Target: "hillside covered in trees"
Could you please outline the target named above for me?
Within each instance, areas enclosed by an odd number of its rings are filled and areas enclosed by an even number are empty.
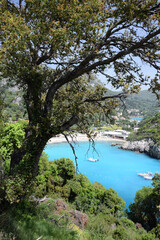
[[[151,92],[147,90],[142,90],[144,91],[141,91],[137,94],[131,95],[133,96],[128,96],[125,101],[126,107],[127,110],[134,109],[136,109],[140,111],[138,112],[144,116],[147,115],[147,116],[151,116],[160,110],[160,106],[157,98],[156,95]]]
[[[139,128],[137,132],[131,133],[128,138],[128,140],[132,141],[149,140],[153,140],[154,143],[158,145],[160,145],[160,113],[158,113],[154,115],[156,116],[151,117],[147,117],[142,120],[139,124]]]
[[[126,110],[130,111],[131,115],[135,115],[138,113],[134,111],[137,110],[139,115],[148,116],[153,116],[156,112],[160,111],[160,107],[157,97],[156,99],[156,95],[147,90],[143,90],[136,94],[132,95],[127,95],[127,96],[124,101]],[[22,97],[22,91],[17,89],[15,90],[11,88],[8,89],[7,86],[3,86],[2,88],[1,86],[1,98],[3,99],[5,106],[3,113],[6,119],[7,120],[14,121],[20,119],[27,119],[26,108],[24,104],[24,101]],[[101,81],[96,79],[93,76],[94,80],[90,82],[91,86],[96,86],[94,85],[98,83],[98,84],[102,85]],[[117,93],[108,89],[107,90],[107,95],[111,96],[113,95],[117,95]],[[121,102],[119,102],[120,106],[117,107],[123,110],[124,106],[121,105]],[[100,115],[104,114],[103,113],[100,113]],[[119,92],[118,92],[119,95],[121,93]],[[115,110],[114,113],[115,115]]]

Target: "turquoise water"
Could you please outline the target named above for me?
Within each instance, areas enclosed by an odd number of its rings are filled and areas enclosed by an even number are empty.
[[[144,118],[142,117],[129,117],[132,119],[138,121],[140,121]]]
[[[95,146],[99,156],[91,148],[87,155],[87,151],[89,146],[88,142],[82,142],[78,143],[75,147],[78,158],[79,172],[87,176],[91,182],[97,181],[104,185],[107,188],[112,188],[117,191],[119,195],[126,201],[126,206],[128,206],[134,199],[136,191],[140,189],[144,186],[151,186],[152,180],[147,180],[142,177],[138,176],[137,173],[141,173],[143,172],[150,171],[153,173],[160,172],[160,161],[152,158],[144,154],[135,153],[135,152],[118,149],[118,146],[112,147],[111,142],[97,141]],[[60,143],[56,144],[48,144],[44,150],[48,155],[50,160],[58,159],[63,157],[72,159],[74,162],[74,156],[70,147],[67,143]],[[99,162],[89,162],[86,158],[91,158],[89,157],[99,158]]]

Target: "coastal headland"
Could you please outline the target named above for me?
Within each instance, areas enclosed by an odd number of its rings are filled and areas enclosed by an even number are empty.
[[[140,141],[127,141],[122,145],[118,148],[125,150],[129,150],[141,153],[144,153],[150,156],[151,157],[158,159],[160,159],[160,146],[156,144],[151,140],[145,141],[147,140],[142,140]]]

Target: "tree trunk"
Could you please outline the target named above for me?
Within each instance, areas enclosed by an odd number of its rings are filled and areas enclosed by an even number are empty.
[[[38,165],[40,157],[47,142],[51,136],[47,135],[46,132],[40,132],[38,135],[34,132],[36,131],[30,131],[30,133],[24,140],[22,147],[17,150],[18,151],[13,152],[12,156],[11,157],[10,172],[11,176],[18,168],[22,161],[22,159],[26,167],[24,170],[24,171],[28,171],[34,176],[36,176],[38,173]]]
[[[38,165],[40,157],[47,142],[51,137],[63,132],[67,130],[72,126],[78,122],[78,117],[77,115],[73,115],[70,119],[65,122],[60,126],[53,128],[52,123],[49,118],[45,116],[40,118],[41,122],[36,122],[35,125],[30,123],[27,129],[26,130],[26,135],[22,145],[19,149],[14,152],[13,153],[11,157],[10,172],[11,175],[18,170],[20,165],[21,165],[21,162],[26,163],[23,165],[23,169],[24,173],[31,173],[35,177],[38,173]]]

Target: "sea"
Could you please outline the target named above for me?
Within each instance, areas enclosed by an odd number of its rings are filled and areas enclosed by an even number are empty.
[[[78,160],[78,169],[80,173],[86,175],[93,184],[96,180],[107,188],[111,188],[115,190],[118,194],[121,197],[125,200],[126,204],[126,208],[128,208],[129,204],[133,203],[136,192],[141,189],[145,186],[152,186],[152,180],[147,180],[137,174],[140,173],[148,172],[156,173],[156,172],[160,173],[160,161],[156,159],[152,158],[145,154],[128,151],[119,149],[118,146],[110,146],[114,142],[106,141],[95,141],[95,146],[93,146],[87,142],[79,142],[74,146]],[[68,143],[50,143],[45,146],[44,153],[48,154],[49,160],[54,161],[54,159],[69,158],[75,162],[75,158],[71,148]],[[88,161],[88,158],[99,158],[99,161],[95,162]]]
[[[139,122],[144,118],[142,117],[131,117],[129,118]]]

